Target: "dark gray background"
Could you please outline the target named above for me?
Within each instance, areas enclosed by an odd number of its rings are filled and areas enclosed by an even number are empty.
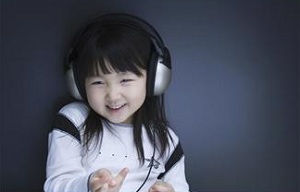
[[[47,150],[47,134],[55,113],[69,98],[66,90],[63,73],[63,62],[68,43],[78,27],[86,19],[96,14],[112,12],[123,12],[135,14],[147,20],[157,28],[171,52],[173,61],[173,81],[166,94],[166,104],[170,122],[180,137],[186,156],[186,172],[192,191],[215,191],[296,192],[299,188],[299,69],[299,1],[293,0],[186,0],[125,0],[93,0],[87,1],[81,0],[1,0],[1,191],[41,191],[45,176],[45,165]]]

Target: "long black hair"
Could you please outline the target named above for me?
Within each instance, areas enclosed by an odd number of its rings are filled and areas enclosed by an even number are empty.
[[[72,50],[75,54],[73,61],[77,71],[78,79],[77,83],[84,100],[88,103],[85,90],[85,79],[87,77],[99,74],[99,68],[104,74],[109,74],[113,71],[118,72],[124,72],[128,71],[140,76],[142,75],[141,70],[147,70],[149,61],[154,47],[150,38],[146,35],[129,27],[118,25],[111,25],[103,26],[101,23],[93,22],[86,27],[76,45],[76,50]],[[164,154],[170,144],[169,143],[170,135],[168,129],[168,124],[165,112],[164,103],[164,94],[157,96],[147,96],[142,106],[135,112],[133,119],[133,127],[134,141],[140,162],[144,163],[145,158],[142,137],[141,138],[143,125],[153,146],[157,148],[161,156]],[[86,121],[86,125],[84,133],[84,146],[89,148],[94,138],[101,141],[103,134],[103,123],[109,121],[91,109],[88,117]]]

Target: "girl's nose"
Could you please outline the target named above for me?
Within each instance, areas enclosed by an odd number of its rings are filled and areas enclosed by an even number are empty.
[[[110,85],[107,89],[107,93],[106,95],[107,99],[111,100],[115,100],[119,99],[120,95],[120,90],[118,86],[114,85]]]

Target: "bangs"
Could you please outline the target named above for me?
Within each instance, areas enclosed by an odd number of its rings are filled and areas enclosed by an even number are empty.
[[[149,39],[133,30],[122,27],[122,31],[119,31],[118,27],[113,27],[117,29],[109,31],[111,33],[105,33],[100,37],[93,42],[95,42],[92,46],[88,51],[87,66],[87,72],[86,76],[92,76],[99,75],[102,71],[102,73],[107,74],[114,72],[132,72],[140,77],[142,75],[141,70],[146,70],[149,61],[151,48],[151,44]],[[124,30],[126,31],[124,34]]]
[[[129,62],[125,62],[127,61],[122,58],[118,59],[114,58],[109,59],[105,57],[101,57],[95,58],[91,61],[93,62],[89,62],[87,70],[86,77],[94,76],[98,76],[101,74],[109,74],[114,72],[118,73],[123,72],[131,72],[139,76],[143,75],[142,74],[141,70],[145,70],[144,66],[142,64],[144,63]]]

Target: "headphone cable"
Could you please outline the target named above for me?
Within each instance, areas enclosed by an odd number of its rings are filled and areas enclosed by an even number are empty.
[[[154,148],[152,157],[151,158],[150,163],[150,167],[147,175],[144,181],[141,185],[136,191],[137,192],[139,192],[143,186],[144,186],[148,179],[150,175],[151,171],[153,167],[154,162],[155,158],[154,160],[156,149],[156,144],[155,144],[156,142],[155,137],[155,133],[153,133]]]
[[[139,192],[143,186],[144,186],[147,181],[149,177],[153,166],[154,156],[152,156],[150,164],[150,167],[147,175],[144,181],[141,185],[136,191],[137,192]]]

